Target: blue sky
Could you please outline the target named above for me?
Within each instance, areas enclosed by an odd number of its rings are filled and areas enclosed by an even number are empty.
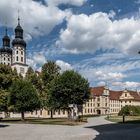
[[[27,42],[27,63],[35,69],[40,70],[41,66],[48,60],[54,60],[62,69],[62,71],[69,69],[74,69],[80,73],[89,80],[91,86],[107,85],[113,89],[122,89],[126,88],[135,90],[140,88],[140,56],[137,51],[140,51],[140,0],[33,0],[0,0],[0,45],[3,46],[1,41],[4,33],[6,23],[7,23],[9,36],[13,39],[14,29],[17,24],[18,9],[20,9],[21,24],[24,30],[24,35]]]

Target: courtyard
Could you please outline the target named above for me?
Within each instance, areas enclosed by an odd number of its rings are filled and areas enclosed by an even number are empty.
[[[89,118],[87,123],[81,125],[73,126],[54,125],[50,125],[30,124],[9,124],[11,123],[0,124],[0,140],[139,140],[140,138],[140,128],[139,124],[131,124],[125,123],[127,124],[117,123],[113,123],[108,121],[103,118],[105,117],[96,117],[92,118]]]

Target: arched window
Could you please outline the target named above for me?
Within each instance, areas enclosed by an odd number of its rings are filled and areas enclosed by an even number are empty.
[[[21,62],[23,62],[23,57],[21,57]]]
[[[18,55],[16,58],[16,61],[18,61]]]

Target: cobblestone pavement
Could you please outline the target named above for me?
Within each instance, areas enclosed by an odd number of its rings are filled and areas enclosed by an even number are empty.
[[[82,125],[78,126],[67,126],[51,125],[47,125],[19,124],[1,124],[0,127],[0,140],[140,140],[140,127],[137,123],[137,125],[125,124],[117,124],[109,122],[105,120],[104,121],[104,117],[95,117],[89,119],[87,124]]]

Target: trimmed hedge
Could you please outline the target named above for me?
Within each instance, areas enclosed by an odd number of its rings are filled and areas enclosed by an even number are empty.
[[[133,106],[127,105],[123,107],[118,114],[118,115],[123,116],[121,115],[130,116],[139,116],[140,114],[140,106]]]

